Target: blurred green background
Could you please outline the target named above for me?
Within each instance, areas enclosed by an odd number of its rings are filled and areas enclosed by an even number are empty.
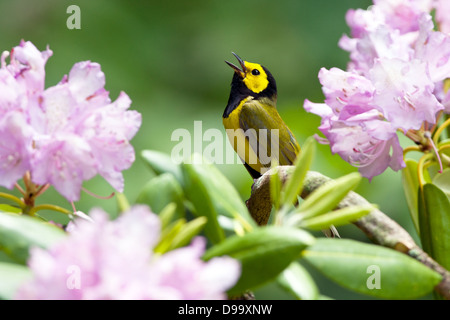
[[[172,132],[178,128],[193,130],[194,120],[203,120],[203,130],[210,128],[223,129],[221,116],[227,102],[233,72],[223,60],[235,62],[231,52],[235,52],[248,61],[261,63],[269,69],[277,80],[279,112],[301,143],[309,136],[318,133],[319,117],[305,112],[302,106],[305,98],[321,103],[323,97],[317,75],[320,67],[345,69],[349,54],[338,48],[337,43],[340,37],[349,30],[345,22],[345,12],[351,8],[367,8],[372,2],[368,0],[238,1],[234,0],[224,1],[205,0],[199,1],[88,0],[78,1],[46,0],[39,1],[23,0],[1,0],[0,5],[0,45],[2,52],[18,45],[21,39],[30,40],[42,51],[48,44],[54,53],[46,65],[46,87],[54,85],[79,61],[88,60],[100,63],[106,76],[106,87],[112,99],[116,99],[120,91],[125,91],[132,99],[132,108],[142,113],[144,123],[132,143],[136,151],[136,163],[124,173],[126,183],[125,194],[133,203],[141,187],[153,176],[140,158],[140,152],[146,148],[169,153],[178,142],[171,140]],[[369,183],[366,179],[356,190],[407,229],[417,239],[410,220],[401,184],[401,174],[389,170]],[[318,145],[318,152],[312,169],[334,178],[356,170],[337,156],[332,156],[327,145]],[[252,180],[241,164],[218,166],[239,190],[244,201],[249,196]],[[100,206],[111,212],[117,211],[115,199],[99,200],[83,193],[76,209],[87,212],[94,206]],[[337,299],[366,298],[342,289],[319,277],[322,291]],[[70,4],[77,4],[81,10],[81,30],[69,30],[65,24],[70,15],[65,11]],[[113,190],[102,178],[96,178],[83,184],[87,189],[101,195],[109,195]],[[258,298],[289,298],[272,285],[268,285],[256,293]],[[70,208],[69,203],[50,189],[38,202],[51,202]],[[368,241],[354,225],[340,228],[341,236]]]

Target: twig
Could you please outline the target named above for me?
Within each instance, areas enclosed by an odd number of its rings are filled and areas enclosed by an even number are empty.
[[[442,295],[445,299],[450,300],[450,272],[444,268],[435,261],[417,245],[409,233],[393,220],[378,209],[375,209],[367,215],[354,222],[357,227],[363,231],[370,240],[377,244],[397,250],[406,254],[439,273],[443,277],[441,282],[435,288],[438,293]],[[271,170],[270,170],[253,183],[251,196],[247,202],[247,206],[252,216],[258,224],[265,225],[269,219],[272,208],[270,196],[270,180]],[[304,185],[301,197],[304,198],[316,189],[331,179],[317,172],[309,171],[304,181]],[[350,192],[347,196],[337,207],[342,208],[354,205],[369,205],[369,202],[361,196],[354,192]],[[293,168],[290,166],[282,166],[278,168],[278,174],[283,184]]]

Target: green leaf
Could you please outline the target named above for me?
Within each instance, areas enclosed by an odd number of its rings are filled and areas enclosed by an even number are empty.
[[[430,229],[430,211],[427,205],[428,200],[425,199],[425,195],[422,188],[418,188],[418,204],[419,212],[418,210],[419,234],[423,250],[432,256],[432,249]]]
[[[185,194],[187,199],[194,205],[197,216],[205,216],[208,220],[205,230],[206,235],[215,243],[219,242],[224,239],[224,234],[218,223],[218,216],[221,215],[237,220],[242,226],[244,230],[249,230],[257,225],[253,219],[252,219],[244,202],[234,187],[216,167],[210,164],[206,163],[206,160],[197,158],[193,160],[191,164],[186,163],[181,166],[185,183]]]
[[[425,184],[423,187],[423,203],[421,203],[419,217],[420,217],[421,237],[422,241],[426,243],[427,248],[423,247],[438,263],[448,270],[450,270],[450,203],[446,194],[439,188],[433,184]]]
[[[442,278],[438,273],[430,269],[407,255],[385,247],[357,242],[353,240],[317,238],[316,243],[303,251],[304,259],[318,269],[327,277],[346,288],[365,294],[388,299],[411,299],[420,297],[432,291]]]
[[[296,299],[303,300],[315,300],[319,298],[319,291],[312,277],[302,265],[294,261],[284,270],[281,273],[277,278],[278,284],[284,289],[293,295]]]
[[[346,195],[358,185],[361,179],[361,175],[357,172],[354,172],[334,180],[331,180],[325,183],[310,194],[302,203],[297,212],[301,213],[305,218],[322,214],[333,210]]]
[[[0,211],[4,212],[8,212],[17,214],[21,214],[22,211],[21,208],[16,207],[8,204],[0,204]]]
[[[26,216],[20,216],[8,213],[0,212],[0,249],[3,251],[15,261],[21,263],[25,263],[28,257],[30,247],[35,246],[46,248],[60,241],[65,237],[65,233],[59,228],[43,221],[39,219]]]
[[[154,252],[162,254],[170,250],[172,244],[174,239],[178,233],[179,233],[186,221],[185,219],[178,219],[172,223],[162,230],[161,234],[160,241],[154,248]]]
[[[140,153],[142,157],[145,162],[155,174],[159,175],[164,173],[168,173],[173,175],[176,179],[182,186],[183,182],[182,175],[180,166],[172,162],[172,160],[170,156],[164,153],[152,150],[144,150]]]
[[[158,215],[161,223],[161,229],[164,230],[172,221],[175,215],[177,206],[176,205],[175,203],[170,203],[160,211]]]
[[[418,164],[416,160],[407,159],[405,161],[406,167],[402,171],[402,179],[403,187],[407,203],[410,213],[413,222],[417,232],[419,233],[418,210],[418,190],[419,186],[417,168]]]
[[[172,174],[164,173],[149,180],[137,197],[136,202],[148,205],[154,213],[160,213],[168,204],[173,203],[176,205],[176,217],[183,217],[185,212],[183,203],[184,199],[183,189],[175,177]]]
[[[172,240],[169,250],[176,249],[188,245],[194,236],[198,235],[203,229],[207,223],[207,219],[204,217],[199,217],[195,219],[188,222],[183,225],[179,231]]]
[[[187,198],[193,205],[195,209],[193,213],[198,217],[203,216],[207,218],[207,222],[205,228],[205,234],[213,244],[218,243],[225,239],[225,235],[223,230],[218,223],[218,211],[213,199],[213,196],[208,188],[208,184],[205,183],[205,177],[199,174],[197,168],[190,164],[183,164],[182,168],[185,181],[185,194]]]
[[[21,284],[31,279],[31,271],[27,267],[17,264],[0,262],[0,299],[13,299],[15,295],[17,290]]]
[[[124,194],[122,193],[117,193],[116,196],[116,200],[120,214],[130,209],[130,205],[128,200]]]
[[[373,206],[350,206],[317,216],[312,217],[301,221],[299,225],[300,227],[307,228],[314,230],[322,230],[328,228],[333,225],[338,226],[344,225],[355,221],[375,209]]]
[[[279,273],[289,266],[292,261],[299,257],[300,253],[306,246],[310,245],[314,242],[314,238],[308,233],[302,230],[284,227],[267,226],[257,228],[252,231],[241,236],[236,235],[228,238],[221,243],[210,248],[204,255],[203,259],[208,260],[214,257],[226,255],[234,258],[240,261],[242,270],[241,276],[238,282],[229,292],[231,294],[237,294],[260,285],[275,278]]]
[[[434,176],[432,181],[434,185],[438,187],[440,189],[448,196],[450,196],[450,168],[445,168],[442,173],[438,173]]]
[[[270,187],[271,201],[273,204],[276,211],[279,209],[280,205],[281,182],[278,169],[279,168],[275,167],[271,170],[272,174],[270,176]]]
[[[289,178],[284,185],[282,190],[281,197],[281,205],[291,205],[297,202],[297,197],[301,191],[303,186],[303,182],[306,175],[309,169],[314,158],[316,148],[315,141],[314,137],[309,137],[305,142],[303,146],[300,154],[297,158],[294,164],[294,169],[291,174]]]

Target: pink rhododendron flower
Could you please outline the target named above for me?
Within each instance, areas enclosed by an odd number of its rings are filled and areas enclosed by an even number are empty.
[[[329,70],[323,68],[319,73],[319,78],[322,84],[326,99],[324,104],[313,103],[306,100],[303,108],[309,112],[314,113],[322,117],[320,129],[327,139],[333,153],[337,153],[346,161],[358,168],[361,174],[370,179],[374,176],[380,174],[388,167],[398,170],[404,167],[402,152],[395,129],[390,123],[386,121],[383,115],[376,107],[374,98],[376,93],[376,88],[369,80],[352,72],[346,72],[336,68]]]
[[[374,96],[374,105],[381,111],[394,128],[402,128],[405,132],[411,129],[419,129],[424,121],[435,124],[437,112],[443,109],[443,107],[433,94],[434,85],[428,75],[427,71],[426,64],[418,60],[414,60],[407,62],[397,59],[385,59],[378,60],[370,71],[370,77],[376,89]]]
[[[93,221],[83,220],[76,220],[76,224],[71,226],[70,234],[65,240],[47,250],[36,248],[32,250],[29,264],[34,277],[17,291],[16,299],[222,299],[226,298],[225,292],[235,284],[240,274],[240,263],[230,257],[218,257],[205,262],[201,258],[205,250],[205,239],[201,237],[194,238],[191,245],[171,251],[162,255],[154,255],[151,250],[160,240],[160,222],[158,216],[150,212],[148,207],[141,205],[133,207],[113,221],[109,221],[107,213],[99,209],[92,210],[90,214]]]
[[[429,0],[374,0],[374,4],[366,10],[348,10],[346,17],[347,22],[351,29],[350,36],[344,35],[339,42],[340,47],[349,52],[351,60],[346,71],[335,68],[329,70],[323,69],[318,73],[325,99],[325,104],[317,104],[306,100],[304,106],[306,110],[322,117],[320,129],[327,139],[333,153],[338,153],[344,160],[357,167],[362,174],[369,178],[381,173],[388,167],[397,170],[403,168],[402,150],[397,135],[397,130],[404,133],[435,124],[437,115],[442,111],[450,112],[450,93],[445,88],[444,81],[450,77],[450,34],[435,29],[430,12],[435,7],[437,17],[442,16],[446,6],[439,1]]]
[[[141,124],[141,116],[138,112],[128,110],[132,100],[122,91],[116,101],[111,101],[105,87],[105,77],[99,64],[88,61],[76,63],[69,72],[57,85],[44,89],[46,60],[53,54],[50,49],[41,52],[30,42],[22,41],[19,46],[12,49],[10,54],[4,52],[1,57],[0,80],[0,130],[4,137],[15,135],[13,148],[0,143],[0,155],[6,159],[16,159],[5,163],[9,172],[3,174],[0,168],[0,185],[10,188],[29,170],[32,182],[39,185],[51,184],[60,193],[70,201],[78,200],[83,181],[90,179],[99,173],[118,191],[123,191],[124,185],[122,171],[128,169],[135,160],[134,150],[129,142],[137,132]],[[1,120],[12,118],[16,125],[21,117],[20,128]],[[6,59],[9,54],[10,64],[6,64]],[[19,154],[22,161],[17,161]]]

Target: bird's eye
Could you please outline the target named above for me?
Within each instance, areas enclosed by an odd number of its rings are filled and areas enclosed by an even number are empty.
[[[257,69],[253,69],[252,71],[252,75],[255,75],[256,76],[260,74],[259,70]]]

